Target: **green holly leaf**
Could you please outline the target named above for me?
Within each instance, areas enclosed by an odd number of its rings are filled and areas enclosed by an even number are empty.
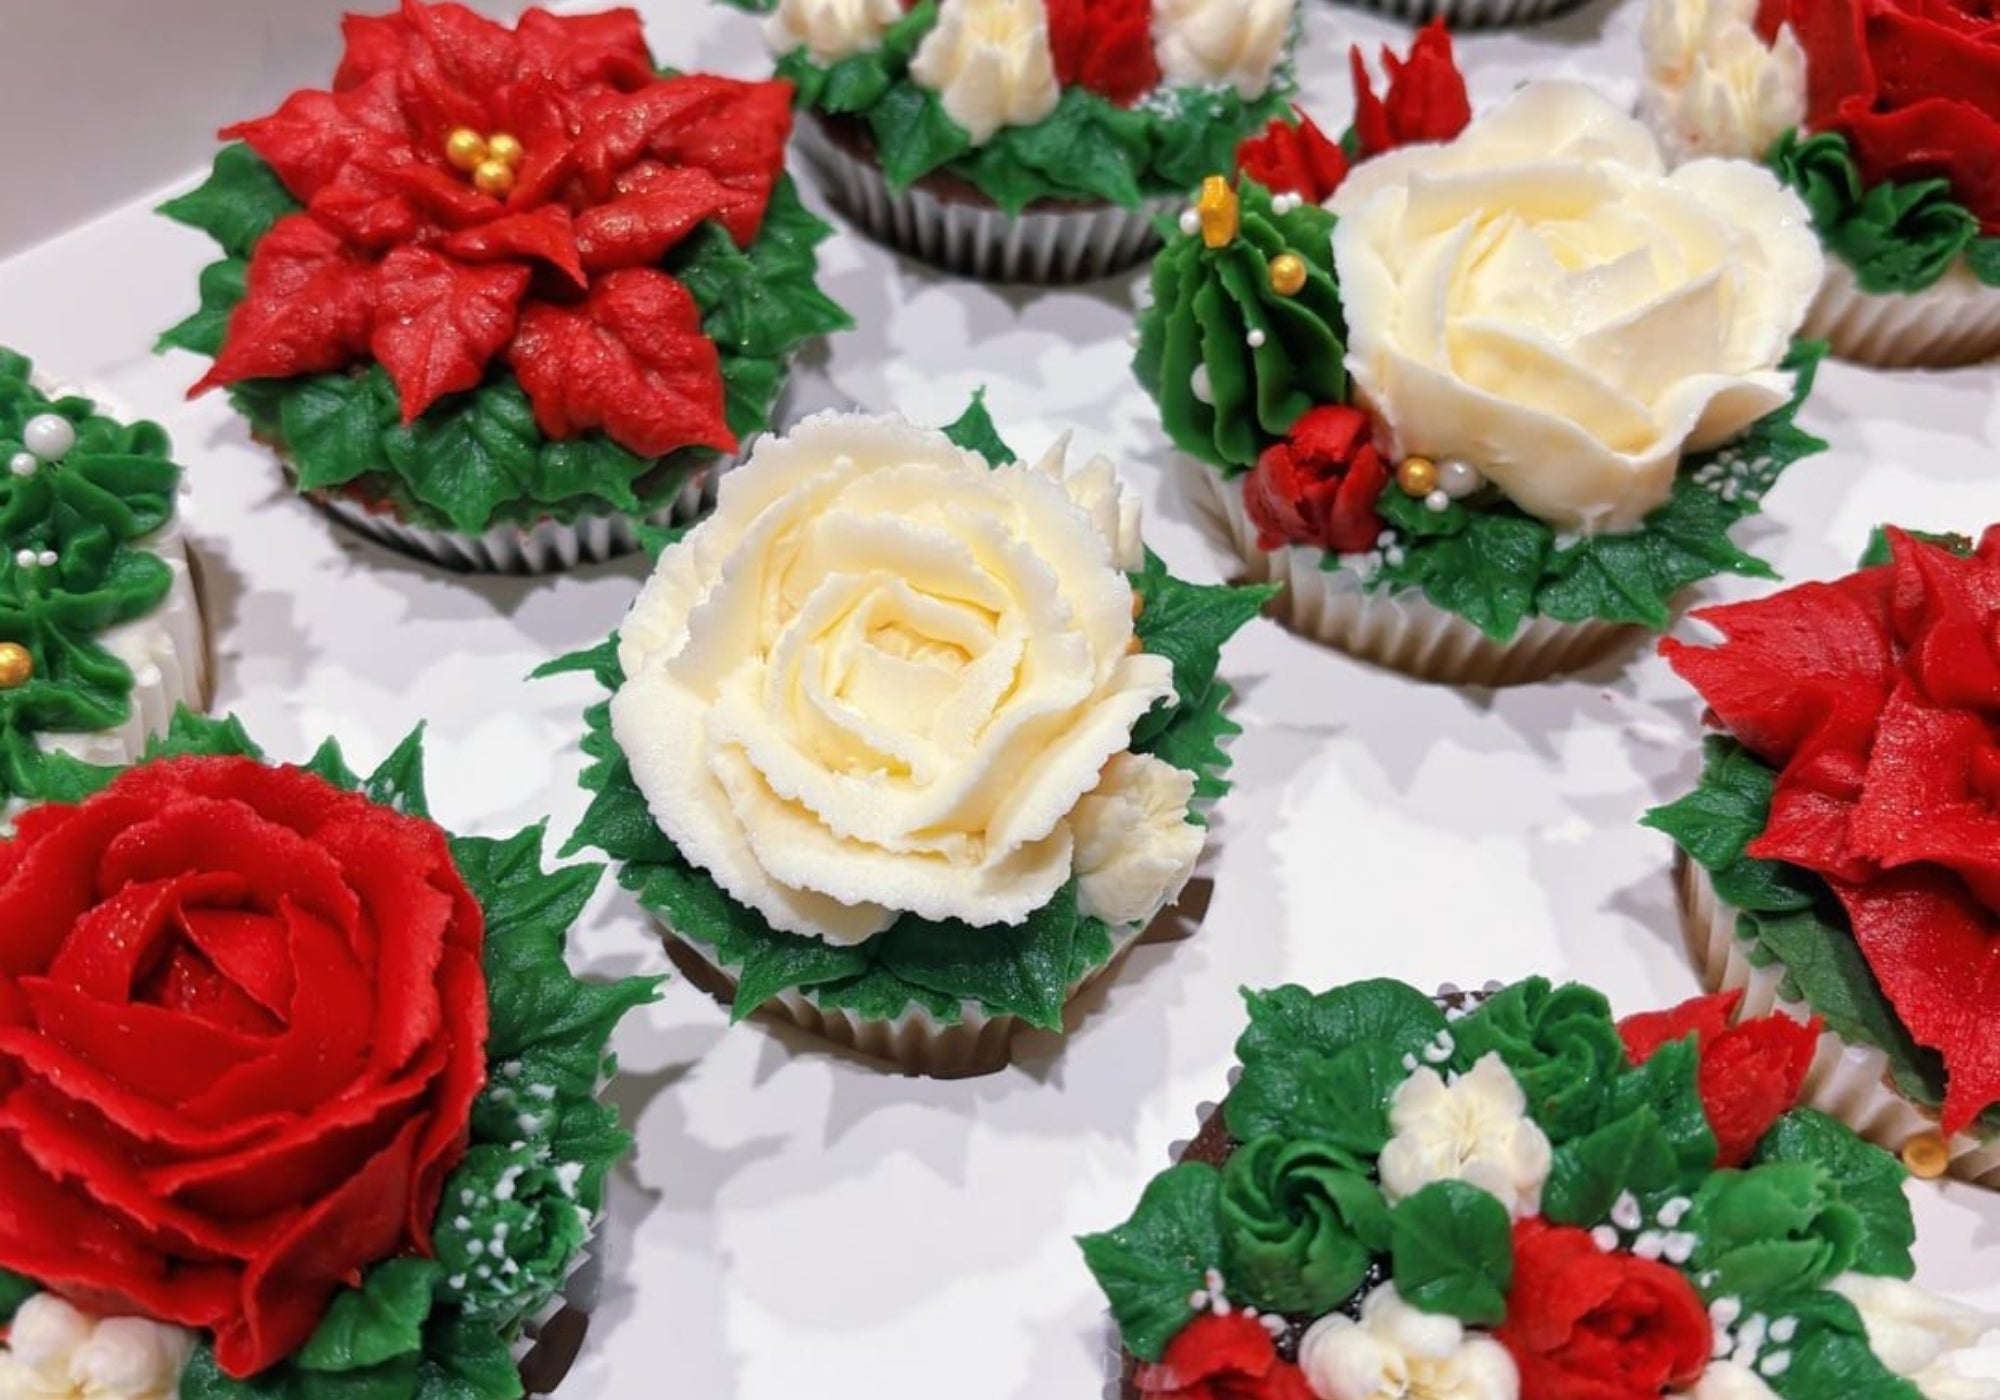
[[[1406,575],[1414,580],[1433,604],[1464,617],[1488,635],[1502,641],[1509,640],[1532,610],[1536,592],[1554,538],[1548,526],[1515,513],[1491,510],[1466,512],[1463,528],[1456,533],[1436,535],[1407,548]],[[1391,483],[1384,494],[1409,500]]]
[[[1158,1175],[1146,1188],[1131,1219],[1112,1230],[1078,1239],[1085,1261],[1107,1297],[1126,1349],[1142,1360],[1157,1361],[1167,1344],[1191,1320],[1190,1295],[1205,1287],[1204,1273],[1220,1266],[1223,1246],[1219,1220],[1220,1174],[1205,1164],[1185,1163]]]
[[[1628,1070],[1611,1083],[1606,1112],[1615,1119],[1644,1108],[1652,1112],[1677,1163],[1681,1181],[1691,1185],[1714,1168],[1720,1150],[1702,1105],[1698,1082],[1700,1058],[1696,1042],[1692,1037],[1660,1047],[1644,1064]]]
[[[732,1020],[740,1021],[780,993],[861,976],[872,965],[869,955],[857,947],[845,946],[770,930],[769,936],[745,940],[742,965],[733,971],[738,983],[732,1005]],[[739,917],[750,915],[750,911],[740,910]]]
[[[419,1353],[413,1351],[372,1367],[336,1372],[323,1372],[304,1369],[285,1361],[251,1378],[234,1379],[221,1370],[209,1345],[197,1345],[179,1379],[178,1400],[411,1400],[419,1372]]]
[[[224,341],[230,316],[246,294],[248,262],[240,258],[228,258],[209,264],[199,275],[200,309],[162,334],[155,343],[156,352],[177,347],[212,357],[219,352]]]
[[[1781,1351],[1786,1355],[1785,1365],[1759,1369],[1769,1386],[1784,1400],[1924,1400],[1924,1393],[1912,1382],[1890,1372],[1876,1352],[1860,1314],[1846,1298],[1825,1289],[1773,1298],[1766,1304],[1769,1316],[1794,1319],[1796,1329],[1790,1342],[1763,1348],[1766,1359]]]
[[[281,218],[301,208],[271,168],[246,145],[239,142],[224,146],[215,157],[210,176],[198,187],[159,206],[159,212],[176,221],[210,234],[230,258],[248,259],[256,242]]]
[[[493,1327],[475,1319],[451,1316],[434,1321],[426,1336],[423,1362],[418,1371],[416,1392],[410,1400],[515,1400],[524,1393],[519,1371],[506,1340]]]
[[[421,1350],[423,1343],[423,1328],[431,1312],[435,1288],[443,1271],[437,1261],[413,1258],[388,1260],[370,1269],[361,1289],[346,1289],[336,1294],[315,1331],[292,1360],[300,1369],[324,1372],[350,1372],[373,1367]]]
[[[414,498],[449,521],[452,529],[477,534],[496,519],[502,507],[531,493],[543,441],[527,394],[510,379],[490,382],[474,392],[448,396],[432,406],[407,429],[398,428],[381,436],[387,459]]]
[[[981,190],[1010,213],[1017,213],[1029,203],[1053,193],[1104,201],[1126,208],[1136,207],[1143,199],[1138,175],[1146,168],[1148,123],[1143,115],[1119,109],[1085,87],[1067,87],[1052,114],[1032,126],[1005,127],[975,153],[966,173]]]
[[[347,764],[340,746],[336,740],[327,738],[302,768],[345,792],[361,791],[362,781]]]
[[[1505,1206],[1490,1194],[1459,1180],[1440,1180],[1427,1185],[1395,1206],[1390,1216],[1392,1278],[1401,1297],[1419,1310],[1448,1315],[1474,1326],[1495,1326],[1506,1317],[1506,1295],[1512,1281],[1511,1221]]]
[[[1130,576],[1141,603],[1134,629],[1144,650],[1172,661],[1178,709],[1202,707],[1213,688],[1223,645],[1259,614],[1277,590],[1269,588],[1196,585],[1173,576],[1159,557],[1148,550],[1144,567]],[[1150,738],[1170,722],[1173,711],[1159,710],[1154,715],[1167,717],[1140,726],[1138,734]]]
[[[937,993],[976,1000],[996,1013],[1017,1015],[1033,1026],[1060,1030],[1079,918],[1074,880],[1019,926],[975,928],[957,921],[934,922],[906,915],[881,936],[873,954],[882,966],[904,980]]]
[[[834,114],[851,114],[862,113],[873,107],[888,91],[893,78],[879,52],[862,52],[843,58],[826,69],[824,80],[810,104]]]
[[[1638,1198],[1670,1187],[1679,1174],[1679,1163],[1655,1112],[1644,1106],[1554,1150],[1551,1170],[1543,1191],[1542,1214],[1552,1222],[1589,1229],[1608,1220],[1618,1197],[1628,1191]]]
[[[924,176],[972,150],[971,135],[948,116],[934,91],[905,82],[892,88],[867,115],[880,156],[883,173],[893,191],[903,191]]]
[[[1967,245],[1964,254],[1969,268],[1977,280],[1987,287],[2000,287],[2000,236],[1977,238]]]
[[[959,418],[943,430],[947,438],[961,448],[983,457],[990,465],[997,466],[1018,461],[1018,457],[1001,436],[985,404],[985,390],[976,391],[969,406]]]
[[[1218,679],[1198,705],[1172,707],[1166,724],[1146,738],[1135,740],[1134,752],[1149,754],[1194,775],[1196,807],[1190,810],[1189,820],[1198,825],[1207,825],[1200,806],[1226,795],[1230,785],[1226,775],[1231,762],[1222,742],[1243,732],[1241,726],[1226,717],[1225,710],[1234,692]]]
[[[1798,1108],[1782,1116],[1756,1148],[1755,1163],[1801,1163],[1819,1167],[1836,1186],[1840,1200],[1860,1216],[1865,1232],[1855,1252],[1852,1267],[1862,1273],[1908,1280],[1913,1276],[1915,1227],[1909,1202],[1903,1189],[1909,1173],[1895,1156],[1859,1138],[1850,1128],[1810,1108]]]
[[[430,814],[423,773],[423,725],[411,731],[362,783],[362,791],[371,801],[409,815],[427,819]]]
[[[916,986],[878,965],[853,978],[810,988],[806,993],[814,1003],[826,1009],[851,1011],[865,1021],[892,1021],[913,1007],[921,1009],[940,1025],[957,1025],[963,1020],[963,1005],[959,998],[932,992]]]

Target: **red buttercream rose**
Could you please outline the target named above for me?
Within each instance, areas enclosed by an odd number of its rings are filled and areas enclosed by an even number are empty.
[[[1716,721],[1779,773],[1768,824],[1748,853],[1813,871],[1825,879],[1844,908],[1869,968],[1915,1040],[1940,1052],[1948,1077],[1942,1127],[1954,1133],[2000,1098],[2000,1037],[1991,1030],[1992,1007],[2000,1003],[2000,526],[1968,556],[1891,531],[1892,562],[1830,584],[1807,584],[1755,601],[1701,612],[1727,639],[1711,649],[1666,642],[1662,652],[1705,698]]]
[[[1666,1045],[1696,1034],[1699,1053],[1698,1087],[1706,1119],[1719,1142],[1718,1167],[1742,1166],[1777,1119],[1795,1106],[1815,1054],[1821,1023],[1816,1016],[1804,1024],[1778,1014],[1731,1023],[1743,994],[1738,990],[1692,999],[1673,1009],[1630,1016],[1618,1024],[1631,1062],[1640,1066]]]
[[[1767,41],[1788,23],[1806,54],[1807,124],[1811,129],[1837,131],[1849,139],[1864,178],[1870,183],[1945,178],[1955,198],[1970,208],[1987,235],[2000,235],[2000,19],[1989,0],[1761,0],[1757,24]]]
[[[1162,75],[1152,40],[1152,0],[1048,0],[1048,29],[1055,72],[1062,87],[1080,86],[1122,106],[1130,106],[1159,85]]]
[[[1516,1223],[1513,1234],[1515,1261],[1505,1320],[1494,1334],[1508,1349],[1520,1372],[1520,1395],[1537,1400],[1656,1400],[1664,1391],[1694,1382],[1710,1359],[1713,1334],[1708,1314],[1691,1284],[1670,1266],[1623,1253],[1601,1251],[1586,1231],[1530,1218]]]
[[[1350,166],[1340,145],[1327,137],[1304,111],[1295,109],[1295,122],[1273,121],[1262,135],[1240,142],[1236,157],[1242,172],[1274,193],[1291,193],[1318,205],[1331,196],[1345,179]]]
[[[1244,482],[1246,509],[1258,532],[1260,549],[1274,550],[1290,544],[1315,546],[1338,553],[1357,553],[1373,547],[1385,526],[1375,506],[1389,479],[1389,470],[1372,444],[1369,416],[1352,406],[1336,405],[1313,409],[1298,421],[1288,438],[1265,450]]]
[[[1203,1314],[1195,1318],[1170,1342],[1158,1364],[1140,1366],[1135,1377],[1138,1393],[1149,1400],[1313,1400],[1313,1393],[1300,1370],[1278,1356],[1272,1336],[1259,1321],[1239,1313],[1221,1315]]]
[[[692,445],[733,451],[717,346],[705,336],[693,296],[657,264],[700,224],[714,219],[743,247],[755,239],[782,164],[791,118],[789,85],[656,75],[632,10],[569,18],[530,8],[512,30],[460,6],[406,0],[399,14],[345,20],[346,51],[330,91],[298,91],[272,115],[225,129],[262,157],[305,210],[279,220],[253,248],[241,301],[214,364],[194,392],[253,378],[286,378],[379,361],[396,386],[406,424],[447,394],[476,387],[497,360],[515,369],[545,435],[561,438],[594,428],[648,459]],[[515,137],[520,149],[506,191],[485,194],[447,158],[447,139],[458,131]]]
[[[1381,56],[1386,79],[1383,95],[1376,93],[1359,45],[1350,50],[1350,64],[1356,100],[1355,136],[1364,159],[1404,145],[1447,141],[1458,135],[1471,120],[1471,108],[1464,77],[1457,68],[1449,34],[1440,18],[1425,26],[1416,37],[1405,60],[1400,60],[1385,46]]]
[[[145,1316],[214,1332],[216,1360],[230,1375],[249,1376],[296,1350],[314,1330],[332,1294],[370,1263],[408,1250],[427,1251],[443,1182],[466,1148],[471,1105],[485,1078],[486,997],[482,966],[483,914],[455,870],[443,831],[304,773],[237,758],[180,758],[139,766],[81,805],[31,809],[0,852],[0,1264],[96,1311]]]

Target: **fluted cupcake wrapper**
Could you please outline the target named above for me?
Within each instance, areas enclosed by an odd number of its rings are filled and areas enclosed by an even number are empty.
[[[951,273],[984,281],[1058,285],[1097,280],[1138,266],[1162,245],[1154,221],[1187,205],[1185,196],[1157,197],[1131,210],[1106,202],[1034,206],[1014,216],[983,198],[944,198],[920,182],[900,192],[892,189],[878,164],[840,147],[815,114],[806,116],[797,127],[799,147],[830,202],[869,237]]]
[[[1413,26],[1420,26],[1440,16],[1454,31],[1525,25],[1547,20],[1581,7],[1585,0],[1341,0],[1355,8],[1392,17]]]
[[[1747,945],[1736,936],[1738,911],[1718,896],[1707,870],[1683,852],[1677,852],[1675,882],[1688,954],[1708,991],[1740,991],[1743,995],[1736,1014],[1739,1020],[1779,1013],[1804,1022],[1813,1013],[1809,1005],[1785,999],[1781,991],[1788,969],[1780,961],[1759,965],[1751,960]],[[1802,1093],[1802,1102],[1840,1121],[1871,1142],[1898,1154],[1915,1138],[1939,1134],[1936,1114],[1910,1102],[1895,1089],[1885,1054],[1873,1046],[1846,1040],[1830,1031],[1822,1035]],[[2000,1141],[1963,1131],[1947,1140],[1950,1176],[2000,1190]]]
[[[1628,646],[1644,630],[1622,623],[1595,621],[1572,623],[1541,617],[1526,618],[1509,641],[1496,641],[1467,620],[1432,603],[1416,590],[1368,593],[1359,575],[1347,568],[1324,569],[1322,550],[1294,546],[1275,551],[1261,550],[1240,483],[1188,457],[1176,456],[1176,470],[1184,494],[1207,530],[1241,559],[1244,582],[1280,584],[1282,590],[1270,613],[1287,628],[1364,660],[1424,680],[1458,685],[1498,687],[1529,683],[1586,668]]]
[[[2000,289],[1981,284],[1961,257],[1938,283],[1916,294],[1879,294],[1863,292],[1852,269],[1839,255],[1828,253],[1825,279],[1801,334],[1828,341],[1838,358],[1881,367],[1946,367],[1969,364],[2000,356]]]

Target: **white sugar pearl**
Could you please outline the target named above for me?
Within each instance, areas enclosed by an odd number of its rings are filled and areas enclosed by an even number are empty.
[[[43,550],[37,557],[37,563],[44,567],[53,567],[58,561],[58,554],[53,550]]]
[[[1426,496],[1424,502],[1427,509],[1434,513],[1442,513],[1451,505],[1451,498],[1440,488],[1433,491]]]
[[[1249,346],[1254,349],[1263,347],[1267,342],[1267,335],[1263,330],[1253,328],[1248,333],[1246,339]]]
[[[1201,222],[1199,212],[1193,209],[1188,209],[1181,214],[1179,220],[1179,228],[1184,235],[1192,236],[1200,232]]]
[[[31,477],[40,467],[40,459],[30,452],[24,450],[14,453],[9,460],[9,470],[17,477]]]
[[[1208,368],[1204,363],[1195,367],[1190,376],[1190,389],[1192,394],[1200,403],[1213,405],[1212,386]]]
[[[1469,464],[1461,461],[1447,460],[1439,466],[1439,487],[1452,499],[1461,499],[1474,493],[1485,485],[1485,478]]]
[[[44,461],[57,461],[74,447],[76,439],[75,429],[67,420],[56,414],[40,414],[29,419],[23,428],[23,442],[28,451]]]
[[[15,556],[15,562],[19,568],[29,568],[35,565],[37,557],[35,551],[28,549],[20,549]]]

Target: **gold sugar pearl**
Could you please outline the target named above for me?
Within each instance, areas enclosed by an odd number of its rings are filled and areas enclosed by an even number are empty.
[[[480,193],[496,198],[503,198],[513,190],[516,175],[511,167],[497,159],[489,158],[480,163],[472,172],[472,183]]]
[[[1933,1180],[1944,1176],[1950,1164],[1950,1151],[1943,1137],[1936,1132],[1926,1132],[1913,1137],[1904,1144],[1900,1155],[1904,1164],[1914,1177],[1925,1180]]]
[[[1428,458],[1413,455],[1400,463],[1396,472],[1396,478],[1399,489],[1406,495],[1413,498],[1424,498],[1439,487],[1440,473],[1436,464]]]
[[[1270,283],[1273,291],[1283,297],[1294,297],[1305,287],[1308,276],[1308,269],[1304,259],[1297,254],[1286,252],[1272,258],[1269,265]]]
[[[14,689],[27,682],[35,672],[33,658],[26,648],[16,641],[0,642],[0,689]]]
[[[1236,192],[1225,177],[1217,175],[1205,178],[1196,206],[1205,247],[1216,249],[1225,248],[1236,239],[1240,226],[1240,202]]]
[[[444,149],[448,163],[454,168],[464,173],[471,174],[489,157],[489,144],[479,132],[469,127],[459,127],[451,131],[446,140]]]
[[[524,156],[524,148],[518,138],[507,132],[496,132],[486,139],[486,156],[511,168],[518,168]]]

